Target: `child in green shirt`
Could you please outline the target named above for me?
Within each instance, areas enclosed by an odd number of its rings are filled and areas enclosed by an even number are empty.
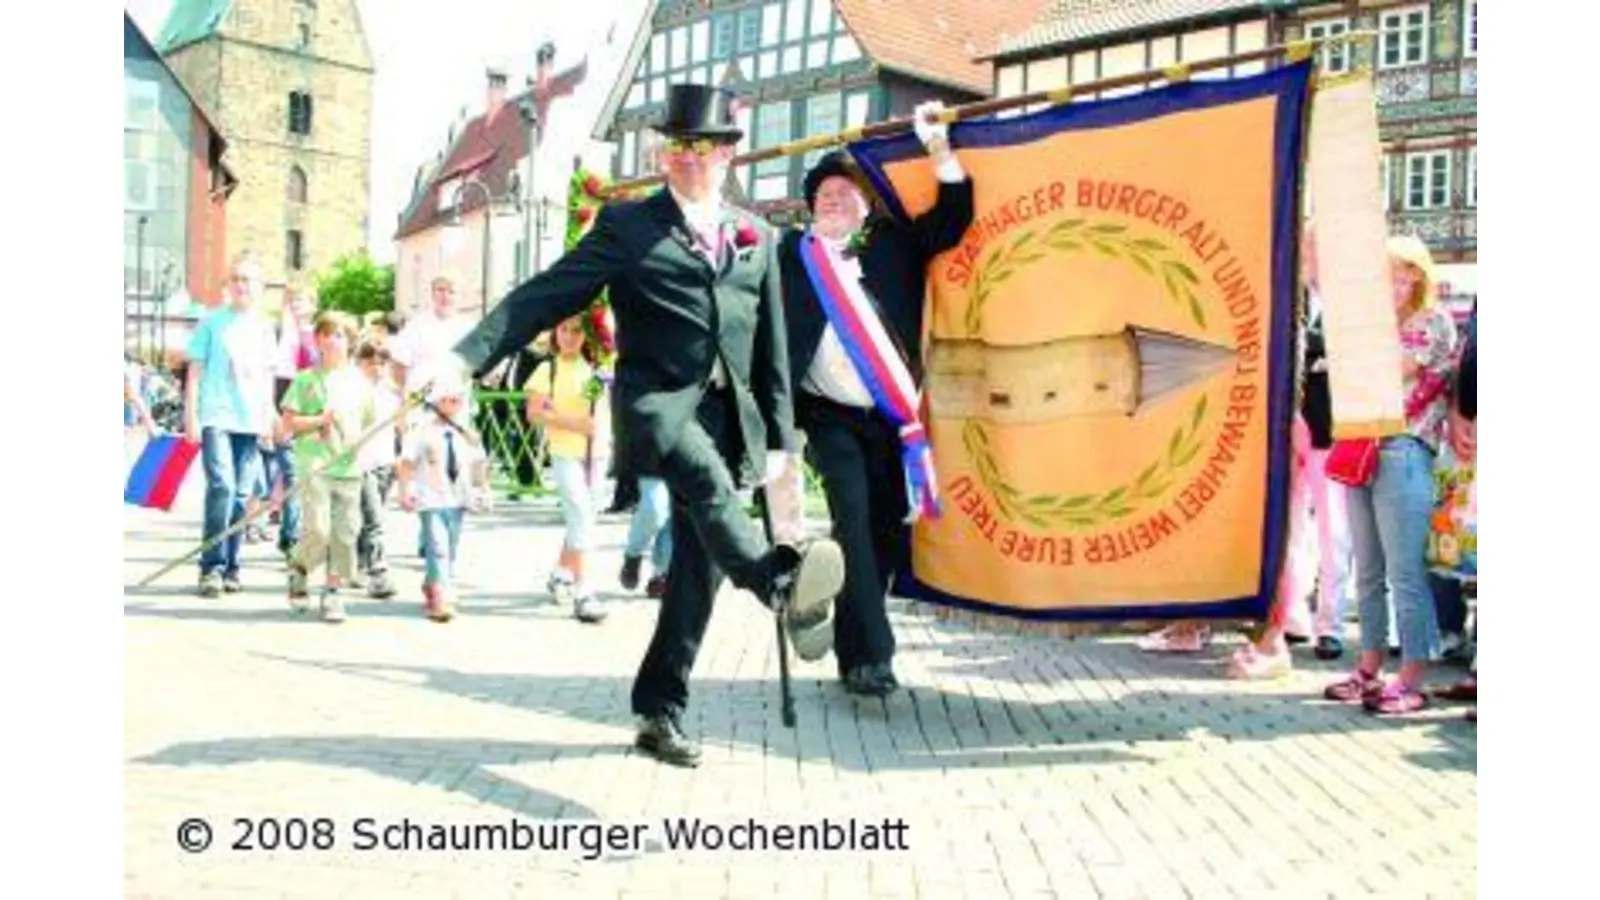
[[[293,437],[296,469],[306,479],[303,498],[302,539],[290,567],[288,593],[291,606],[299,613],[308,609],[308,576],[326,562],[334,584],[348,582],[354,574],[357,541],[359,534],[362,473],[353,450],[361,435],[375,424],[375,406],[371,382],[350,362],[349,346],[357,330],[354,322],[347,314],[326,311],[317,317],[314,334],[319,360],[317,367],[298,373],[283,398],[283,429]],[[346,619],[342,603],[335,590],[326,591],[321,601],[322,620],[336,624]]]

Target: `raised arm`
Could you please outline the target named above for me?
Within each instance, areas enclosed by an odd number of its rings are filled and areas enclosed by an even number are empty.
[[[948,182],[941,179],[935,204],[910,224],[916,245],[921,249],[925,259],[929,260],[958,245],[974,218],[974,196],[972,179],[963,174],[960,181]]]
[[[928,118],[939,114],[943,107],[939,102],[929,102],[919,106],[914,114],[916,132],[936,169],[939,185],[935,205],[911,222],[911,233],[926,260],[958,245],[974,218],[973,183],[948,143],[948,126],[943,123],[928,123]]]
[[[552,268],[531,278],[512,290],[454,349],[475,376],[481,376],[508,356],[518,351],[536,336],[586,308],[628,262],[615,232],[615,209],[606,207],[601,209],[593,228],[575,247],[560,258]]]

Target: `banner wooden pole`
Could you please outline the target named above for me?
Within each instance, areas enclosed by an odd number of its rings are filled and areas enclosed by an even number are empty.
[[[998,98],[945,109],[937,119],[946,123],[981,117],[1041,103],[1056,105],[1070,102],[1076,96],[1164,81],[1175,83],[1189,80],[1193,74],[1282,56],[1292,63],[1309,58],[1317,45],[1352,42],[1377,37],[1375,31],[1354,31],[1322,38],[1301,40],[1251,51],[1196,61],[1065,87],[1033,92],[1013,97]],[[747,165],[911,130],[914,119],[906,117],[849,129],[829,135],[813,136],[733,157],[729,166]],[[623,195],[661,183],[664,176],[657,174],[614,183],[600,190],[602,199]]]

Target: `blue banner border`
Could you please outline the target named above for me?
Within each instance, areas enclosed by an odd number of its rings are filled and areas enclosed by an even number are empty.
[[[1148,619],[1265,619],[1275,593],[1286,552],[1294,361],[1299,345],[1296,327],[1300,176],[1305,143],[1307,103],[1314,62],[1307,61],[1277,67],[1262,74],[1226,80],[1184,82],[1129,96],[1091,102],[1076,102],[1009,119],[985,119],[952,123],[949,137],[953,147],[1000,147],[1022,144],[1060,132],[1108,127],[1206,108],[1274,96],[1278,102],[1274,139],[1272,292],[1273,308],[1268,376],[1269,463],[1262,574],[1256,594],[1205,603],[1177,603],[1081,608],[1021,609],[948,594],[920,581],[906,565],[895,575],[895,595],[1025,621],[1094,621]],[[885,166],[924,153],[914,133],[859,141],[848,148],[892,214],[903,222],[907,217],[883,171]]]

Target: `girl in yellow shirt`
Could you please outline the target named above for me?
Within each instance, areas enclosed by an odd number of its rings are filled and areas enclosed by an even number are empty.
[[[594,624],[604,619],[606,612],[584,575],[584,555],[595,527],[596,509],[591,473],[597,449],[597,426],[606,414],[603,395],[593,396],[589,387],[596,373],[582,353],[586,339],[581,316],[563,321],[555,330],[555,356],[539,365],[526,385],[528,423],[544,429],[552,473],[559,496],[566,530],[564,544],[550,585],[559,602],[573,601],[575,618]]]

